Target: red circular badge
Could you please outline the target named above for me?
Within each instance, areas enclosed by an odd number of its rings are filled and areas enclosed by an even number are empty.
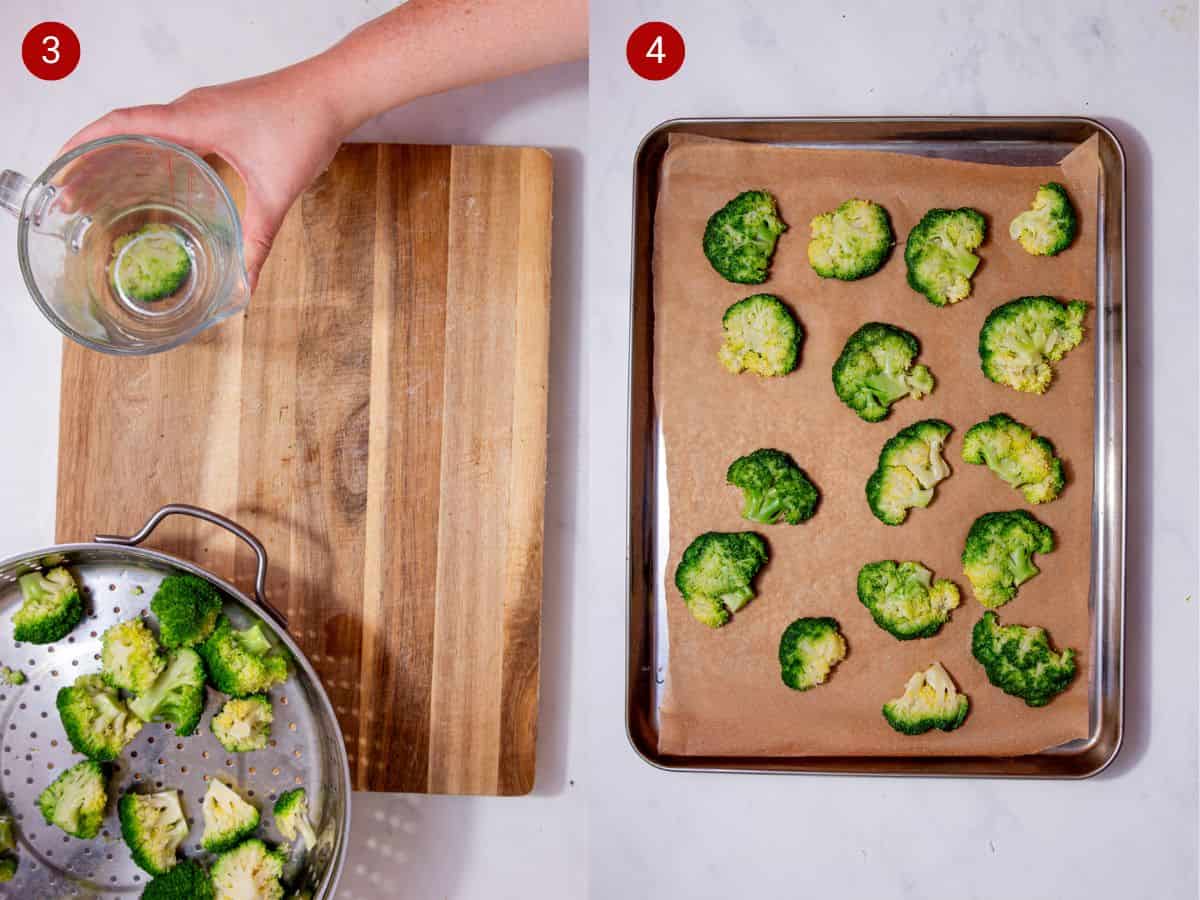
[[[667,79],[674,75],[683,65],[685,54],[685,43],[680,33],[672,25],[662,22],[647,22],[635,29],[628,39],[626,50],[628,63],[635,73],[648,80],[659,81]]]
[[[22,59],[29,72],[40,79],[50,81],[60,80],[71,74],[79,63],[81,51],[78,38],[72,29],[63,23],[50,21],[38,24],[27,33],[22,43]]]

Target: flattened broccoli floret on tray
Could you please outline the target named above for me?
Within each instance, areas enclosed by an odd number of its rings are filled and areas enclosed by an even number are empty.
[[[986,219],[977,211],[970,208],[929,210],[908,235],[905,252],[908,282],[912,289],[924,295],[933,305],[942,306],[956,303],[968,297],[972,289],[971,278],[981,260],[974,252],[983,241],[986,231]]]
[[[787,225],[779,218],[775,198],[768,192],[760,190],[742,192],[709,218],[703,238],[703,248],[705,255],[715,270],[727,281],[744,284],[759,284],[765,281],[779,235],[787,229]]]
[[[959,590],[953,582],[945,579],[933,580],[931,571],[918,562],[885,560],[866,564],[860,569],[857,580],[858,597],[879,626],[900,640],[930,637],[938,632],[960,602]]]
[[[950,475],[950,470],[942,455],[944,444],[952,429],[950,425],[941,420],[931,419],[917,422],[903,429],[885,443],[880,453],[877,467],[868,480],[866,487],[867,500],[873,514],[887,525],[900,525],[906,520],[910,509],[927,507],[933,501],[935,486]]]
[[[1053,531],[1024,510],[986,513],[974,522],[967,536],[962,556],[964,573],[970,580],[975,596],[984,607],[992,609],[1002,606],[1015,597],[1019,586],[1035,576],[1040,571],[1033,561],[1033,553],[1051,553],[1055,547]]]
[[[920,350],[919,342],[911,333],[890,324],[873,322],[862,326],[847,341],[833,368],[833,382],[837,396],[861,418],[869,422],[879,421],[888,416],[892,404],[905,397],[921,398],[933,391],[934,379],[927,366],[912,364]]]
[[[814,514],[819,498],[817,489],[789,455],[776,449],[759,449],[734,461],[727,470],[727,482],[741,489],[744,496],[743,519],[765,524],[784,522],[795,525],[807,520]]]
[[[980,332],[979,351],[983,373],[992,381],[1022,392],[1042,394],[1048,388],[1054,376],[1054,364],[1083,341],[1084,334],[1083,323],[1088,307],[1083,301],[1074,300],[1064,304],[1049,296],[1032,296],[1019,298],[999,306],[988,315]]]
[[[883,265],[895,241],[888,214],[882,206],[868,200],[850,199],[839,205],[835,210],[816,216],[810,223],[811,238],[808,248],[808,258],[813,269],[821,277],[847,281],[861,279],[874,273]]]
[[[925,670],[912,674],[901,697],[886,702],[883,706],[883,715],[893,729],[906,735],[917,735],[936,729],[948,732],[956,729],[962,725],[969,711],[969,700],[967,696],[958,692],[952,680],[940,663],[935,662]]]
[[[768,559],[766,543],[759,535],[750,532],[732,533],[709,532],[698,536],[686,549],[675,571],[675,583],[692,615],[700,622],[712,628],[723,626],[755,596],[751,581]]]
[[[1058,497],[1064,485],[1062,461],[1055,455],[1053,446],[1048,440],[1035,434],[1030,428],[1000,412],[971,427],[964,436],[962,458],[968,463],[985,465],[1006,483],[1021,492],[1027,501],[1033,504],[1049,502]]]
[[[1039,186],[1030,209],[1018,214],[1010,223],[1009,233],[1030,255],[1055,255],[1066,249],[1074,239],[1077,229],[1077,217],[1065,188],[1060,183],[1052,182]]]
[[[1024,700],[1031,707],[1043,706],[1069,686],[1076,674],[1075,650],[1069,648],[1057,653],[1051,648],[1047,633],[1041,627],[1016,625],[1001,626],[995,613],[988,611],[973,629],[972,651],[975,658],[984,668],[990,683],[1007,693]]]
[[[846,656],[847,647],[836,620],[828,617],[805,617],[793,621],[785,630],[781,636],[778,655],[781,668],[781,677],[785,685],[795,690],[804,691],[824,683],[832,670]]]
[[[735,375],[747,371],[765,377],[786,375],[797,367],[804,331],[790,310],[776,296],[758,293],[729,306],[723,317],[723,342],[718,357],[723,367]]]

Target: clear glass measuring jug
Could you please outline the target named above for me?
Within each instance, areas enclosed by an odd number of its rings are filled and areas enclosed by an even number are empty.
[[[212,168],[190,150],[159,139],[131,135],[106,138],[84,144],[59,158],[33,183],[14,171],[0,171],[0,206],[18,218],[18,262],[28,290],[46,317],[69,338],[102,353],[146,355],[174,348],[246,307],[250,293],[243,252],[240,220],[228,190]]]

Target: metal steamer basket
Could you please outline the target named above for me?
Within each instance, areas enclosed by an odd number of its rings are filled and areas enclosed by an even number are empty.
[[[351,784],[344,742],[329,699],[310,663],[288,634],[284,617],[270,606],[264,595],[268,556],[259,540],[235,523],[209,511],[185,505],[167,505],[156,512],[139,532],[131,537],[97,536],[95,542],[52,546],[0,562],[0,662],[27,675],[21,686],[0,685],[0,785],[5,805],[17,821],[19,863],[16,876],[0,894],[30,897],[137,897],[151,878],[133,862],[121,836],[115,811],[116,799],[127,791],[179,790],[192,829],[180,849],[186,856],[207,859],[199,844],[203,828],[201,803],[209,778],[217,777],[236,788],[262,812],[261,836],[272,843],[283,841],[270,815],[275,800],[287,789],[305,787],[318,840],[316,848],[294,852],[284,876],[316,898],[333,898],[344,860],[350,824]],[[225,612],[239,628],[258,620],[295,661],[288,681],[270,692],[275,714],[270,744],[259,752],[229,754],[210,733],[209,724],[222,703],[211,690],[198,732],[184,739],[172,733],[170,724],[148,723],[111,768],[108,813],[100,837],[87,842],[44,823],[35,801],[38,795],[59,773],[83,759],[68,743],[55,707],[56,692],[82,674],[100,670],[100,637],[109,626],[144,612],[164,576],[184,572],[206,579],[225,596]],[[186,560],[138,546],[170,515],[190,515],[227,529],[250,546],[258,558],[254,597]],[[13,642],[11,618],[23,601],[16,580],[27,571],[64,565],[79,582],[87,610],[83,621],[70,635],[48,646]]]

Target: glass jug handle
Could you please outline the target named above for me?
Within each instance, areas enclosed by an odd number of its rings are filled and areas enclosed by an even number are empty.
[[[25,199],[32,185],[29,179],[12,170],[5,170],[0,173],[0,207],[16,217],[20,217]]]

